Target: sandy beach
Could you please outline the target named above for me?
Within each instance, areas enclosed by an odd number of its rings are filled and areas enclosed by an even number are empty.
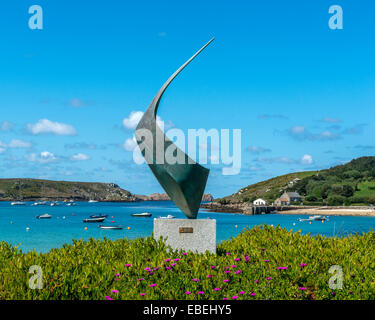
[[[349,208],[335,208],[324,207],[320,208],[316,208],[296,209],[292,210],[278,211],[279,214],[288,214],[311,215],[331,215],[352,216],[374,216],[375,218],[375,210],[369,207],[365,208],[362,207],[358,208],[351,207]]]

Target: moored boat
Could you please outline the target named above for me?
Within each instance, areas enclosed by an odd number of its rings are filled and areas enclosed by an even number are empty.
[[[38,219],[50,219],[52,216],[48,214],[42,214],[44,215],[39,215],[35,217]]]
[[[98,227],[104,230],[122,230],[123,228],[123,226],[122,225],[112,226],[107,226],[99,225]]]
[[[104,215],[100,214],[98,215],[90,215],[90,218],[107,218],[108,216],[109,215]]]
[[[176,217],[172,215],[168,215],[164,217],[163,216],[159,216],[158,218],[163,219],[173,219]]]
[[[131,214],[131,216],[138,217],[151,217],[152,215],[153,214],[146,212],[142,212],[144,213],[135,213]]]
[[[16,202],[11,202],[12,207],[13,206],[18,205],[16,206],[25,205],[28,203],[21,201],[14,201]]]
[[[102,217],[100,218],[88,218],[83,220],[83,222],[88,223],[92,223],[103,222],[106,218],[107,217]]]

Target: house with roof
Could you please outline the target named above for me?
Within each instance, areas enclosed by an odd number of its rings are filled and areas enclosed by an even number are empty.
[[[289,205],[293,203],[294,202],[298,202],[302,201],[302,197],[297,193],[299,192],[284,192],[279,198],[275,200],[274,205],[278,206]]]
[[[265,200],[260,198],[258,200],[257,198],[254,202],[253,200],[253,205],[258,206],[267,206],[268,204],[269,203]]]

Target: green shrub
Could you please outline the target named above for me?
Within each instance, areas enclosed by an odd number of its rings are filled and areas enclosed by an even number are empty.
[[[184,299],[219,299],[237,297],[243,299],[374,299],[375,295],[375,245],[375,237],[374,232],[352,235],[344,238],[303,235],[279,227],[259,226],[252,229],[248,228],[244,230],[237,236],[218,245],[216,254],[185,254],[181,251],[169,251],[164,242],[146,238],[131,240],[124,239],[113,241],[107,239],[101,240],[76,241],[71,245],[67,245],[44,254],[33,252],[24,253],[4,242],[0,242],[0,299],[33,299],[37,300],[86,299]],[[33,290],[28,287],[29,275],[28,270],[31,265],[40,265],[43,271],[43,290]],[[343,270],[343,289],[334,291],[327,284],[332,276],[328,271],[332,265],[340,265]]]

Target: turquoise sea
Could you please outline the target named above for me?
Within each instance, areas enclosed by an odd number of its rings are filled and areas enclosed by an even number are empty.
[[[150,201],[137,203],[95,203],[79,202],[74,206],[61,205],[52,207],[48,206],[31,206],[31,202],[24,206],[13,206],[8,202],[0,202],[0,240],[4,240],[13,245],[18,245],[24,252],[34,249],[38,252],[45,252],[51,249],[60,247],[65,243],[72,243],[72,239],[102,238],[106,237],[111,239],[128,238],[133,239],[138,237],[151,236],[153,227],[153,218],[170,214],[180,218],[186,218],[171,201]],[[351,233],[360,233],[375,229],[375,217],[331,216],[328,222],[299,222],[297,218],[307,218],[306,216],[273,214],[249,216],[238,214],[208,212],[202,209],[198,217],[202,219],[210,218],[217,220],[217,243],[237,235],[246,226],[252,227],[260,224],[277,225],[296,231],[300,230],[304,234],[311,233],[312,235],[319,234],[327,236],[346,236]],[[104,224],[108,225],[115,224],[123,225],[124,230],[102,230],[98,228],[98,224],[83,223],[83,219],[87,218],[92,214],[100,214],[100,213],[109,215]],[[132,217],[131,213],[151,212],[153,216],[149,218]],[[52,214],[52,219],[40,220],[34,217],[45,213]]]

